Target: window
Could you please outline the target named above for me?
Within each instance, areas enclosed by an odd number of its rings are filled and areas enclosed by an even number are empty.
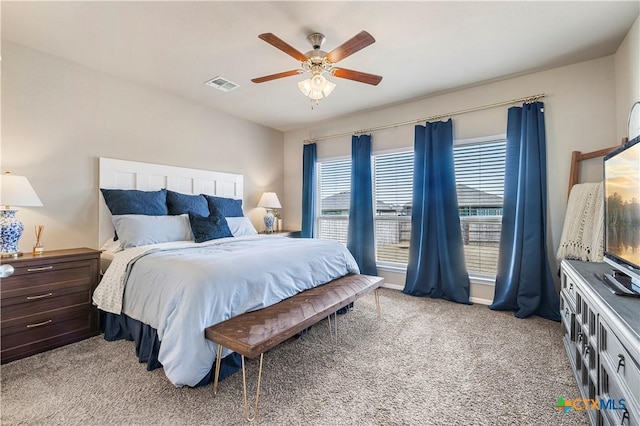
[[[500,237],[504,188],[504,175],[506,148],[506,140],[502,139],[498,140],[483,141],[462,142],[454,145],[454,159],[459,211],[466,263],[469,273],[474,275],[495,276],[497,269],[497,265]]]
[[[348,221],[350,202],[350,189],[351,159],[343,159],[339,160],[326,161],[319,163],[318,172],[319,204],[319,212],[317,222],[317,234],[318,238],[325,239],[336,240],[346,244],[347,240],[348,226]]]
[[[504,139],[494,137],[489,140],[458,141],[454,147],[454,158],[459,211],[467,268],[472,276],[496,276],[502,214],[506,144]],[[406,265],[408,260],[411,226],[411,214],[413,171],[413,152],[374,153],[372,167],[374,183],[376,261],[380,265]],[[346,244],[349,212],[351,159],[319,162],[319,193],[318,238],[337,240]]]
[[[397,264],[404,265],[408,264],[409,245],[411,230],[411,212],[413,177],[413,152],[402,152],[398,153],[380,154],[373,156],[375,217],[376,260],[378,264]]]

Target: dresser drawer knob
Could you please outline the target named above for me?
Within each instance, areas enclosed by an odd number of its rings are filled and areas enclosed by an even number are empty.
[[[46,293],[48,294],[44,294],[36,296],[30,296],[25,299],[29,300],[33,300],[40,299],[52,296],[54,294],[52,293]]]
[[[573,290],[573,282],[570,282],[569,285],[569,289],[572,290]]]
[[[47,266],[45,267],[29,268],[28,267],[27,272],[35,272],[40,271],[49,270],[53,269],[53,266]]]
[[[624,355],[620,354],[618,354],[618,359],[619,359],[617,368],[616,372],[618,372],[620,371],[620,367],[625,367],[625,360]]]
[[[49,320],[34,324],[29,324],[25,327],[29,328],[33,328],[42,326],[46,325],[53,322],[52,321],[51,319]]]

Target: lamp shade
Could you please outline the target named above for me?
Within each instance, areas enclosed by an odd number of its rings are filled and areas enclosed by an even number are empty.
[[[29,182],[26,177],[15,175],[8,172],[4,174],[0,175],[1,184],[0,187],[0,205],[5,206],[41,206],[43,205],[38,196]]]
[[[282,207],[277,196],[276,192],[264,192],[259,201],[258,207],[263,207],[269,209],[280,208]]]

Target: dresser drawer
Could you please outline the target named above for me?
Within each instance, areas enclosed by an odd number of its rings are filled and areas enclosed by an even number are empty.
[[[605,321],[600,319],[600,354],[602,363],[607,362],[611,370],[609,375],[614,377],[616,381],[625,383],[631,393],[627,398],[629,398],[633,395],[636,399],[636,403],[640,403],[640,369],[630,354],[619,340]]]
[[[560,307],[561,321],[567,331],[570,335],[572,340],[575,340],[575,319],[574,306],[568,300],[568,295],[564,290],[560,294]]]
[[[29,294],[40,291],[46,292],[56,288],[72,287],[80,285],[90,285],[96,281],[97,271],[97,262],[93,260],[51,263],[31,265],[14,265],[15,271],[13,275],[2,280],[1,293],[2,299],[15,297]]]
[[[97,334],[92,325],[93,308],[87,305],[79,305],[74,307],[45,312],[30,316],[27,322],[10,321],[6,326],[3,322],[1,346],[2,363],[50,349]]]
[[[561,278],[561,290],[566,292],[569,301],[575,306],[575,297],[576,285],[573,279],[567,273],[562,273]]]
[[[91,301],[91,289],[87,286],[71,287],[65,288],[59,291],[55,290],[41,294],[36,292],[31,296],[24,296],[8,299],[2,299],[2,307],[0,315],[3,332],[6,322],[20,319],[37,313],[83,304],[89,305]]]
[[[603,418],[606,418],[605,424],[610,424],[630,426],[634,426],[638,425],[640,421],[638,409],[633,399],[624,388],[619,378],[608,362],[603,362],[600,367],[600,392],[600,412]],[[604,407],[603,402],[610,405]]]

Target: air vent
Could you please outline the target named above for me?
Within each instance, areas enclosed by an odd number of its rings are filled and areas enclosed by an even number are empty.
[[[210,86],[222,91],[227,92],[236,88],[240,86],[222,77],[218,76],[205,82],[206,85]]]

